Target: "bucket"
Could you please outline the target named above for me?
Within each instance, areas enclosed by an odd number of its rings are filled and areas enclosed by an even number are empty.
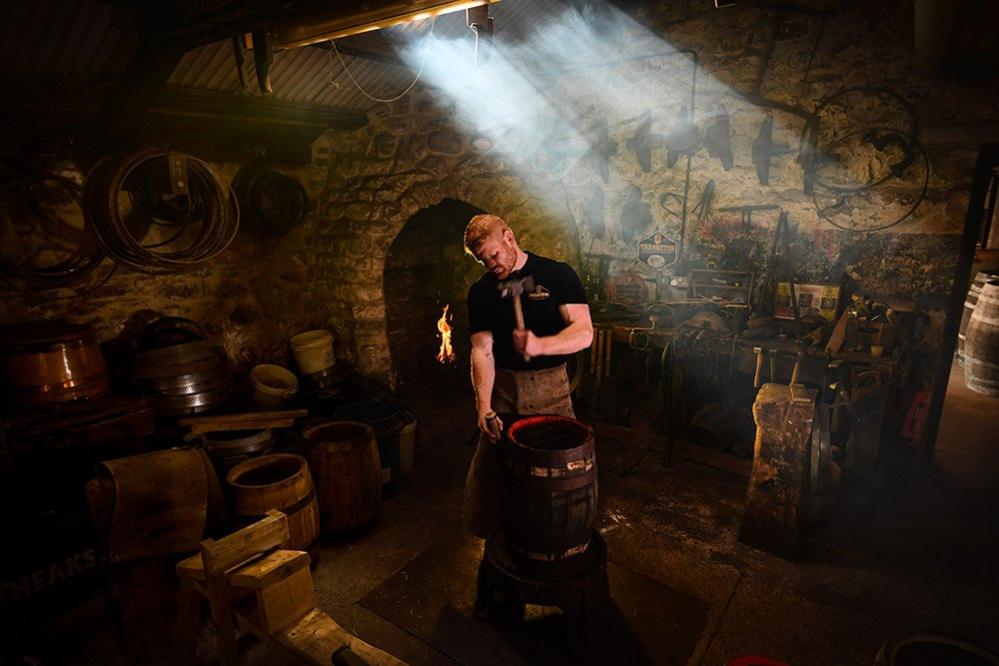
[[[359,531],[372,525],[376,521],[381,490],[381,464],[374,431],[368,424],[350,421],[327,421],[307,428],[302,432],[307,444],[306,455],[317,487],[321,526],[324,533],[338,534]]]
[[[250,383],[253,389],[251,399],[254,404],[263,409],[279,409],[285,406],[288,401],[298,391],[298,379],[292,372],[280,366],[271,364],[259,364],[252,369],[250,375]]]
[[[333,346],[333,336],[329,330],[322,329],[303,332],[293,336],[290,341],[291,347],[301,374],[312,374],[321,372],[333,366],[335,362]]]
[[[287,516],[290,536],[288,548],[309,552],[313,567],[319,560],[319,515],[315,492],[310,471],[304,457],[284,453],[264,455],[242,462],[230,470],[226,478],[231,494],[233,515],[242,523],[250,524],[263,518],[268,510],[274,509],[284,512]]]
[[[404,423],[399,435],[400,467],[400,474],[405,475],[411,472],[415,465],[415,455],[418,421],[415,415],[411,412],[407,411],[403,411],[403,417]]]
[[[359,421],[370,425],[375,433],[382,467],[382,490],[381,499],[385,500],[394,496],[398,491],[401,472],[400,465],[400,434],[404,425],[402,414],[396,406],[379,399],[348,404],[338,409],[334,415],[337,420]]]
[[[591,560],[589,547],[596,524],[597,508],[597,472],[594,437],[591,429],[578,420],[564,416],[544,415],[521,419],[509,426],[503,446],[504,470],[502,488],[503,528],[510,551],[524,567],[548,578],[569,577],[584,569]]]

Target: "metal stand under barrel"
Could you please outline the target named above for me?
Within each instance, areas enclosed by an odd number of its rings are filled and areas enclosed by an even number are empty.
[[[599,533],[594,529],[588,551],[575,557],[587,559],[586,565],[569,577],[560,578],[537,572],[521,565],[508,551],[503,526],[496,527],[487,540],[479,568],[477,593],[475,605],[476,616],[488,617],[492,608],[495,593],[499,592],[530,604],[559,607],[565,615],[567,622],[569,646],[573,653],[582,653],[585,648],[595,649],[599,646],[605,624],[604,613],[609,601],[609,588],[607,574],[606,545]]]

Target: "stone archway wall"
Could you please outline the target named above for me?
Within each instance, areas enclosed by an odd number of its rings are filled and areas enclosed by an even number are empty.
[[[269,315],[283,322],[285,328],[331,327],[336,333],[338,354],[353,361],[360,372],[394,382],[386,325],[385,295],[382,277],[390,245],[412,215],[445,199],[456,199],[505,218],[525,248],[575,264],[575,226],[560,204],[538,194],[552,189],[530,185],[498,157],[478,152],[465,136],[451,125],[448,112],[437,107],[433,94],[416,94],[375,110],[368,126],[353,133],[329,132],[314,145],[312,165],[305,170],[306,185],[315,204],[314,220],[306,227],[295,250],[277,261],[276,271],[305,269],[305,281],[290,289],[263,285],[261,299]]]

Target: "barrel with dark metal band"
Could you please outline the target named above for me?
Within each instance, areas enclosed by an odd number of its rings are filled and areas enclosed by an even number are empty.
[[[275,509],[287,514],[290,535],[288,548],[309,552],[313,567],[319,562],[319,512],[312,477],[306,461],[302,456],[281,453],[263,455],[238,464],[229,471],[226,480],[231,492],[232,509],[238,521],[244,524],[255,522],[263,517],[268,510]]]
[[[593,432],[584,423],[568,417],[545,415],[524,418],[513,423],[508,429],[504,444],[503,515],[503,524],[508,546],[516,559],[536,573],[554,577],[571,576],[589,562],[588,552],[597,514],[597,468]]]

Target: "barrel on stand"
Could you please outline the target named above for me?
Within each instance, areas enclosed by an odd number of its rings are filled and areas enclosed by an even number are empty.
[[[969,323],[984,285],[987,280],[999,277],[999,269],[987,269],[977,273],[971,284],[967,293],[959,329],[957,348],[957,358],[959,365],[963,366],[965,353],[967,329]]]
[[[988,279],[984,285],[968,325],[965,349],[965,381],[968,388],[974,391],[993,396],[999,396],[999,279]]]
[[[334,415],[336,419],[362,422],[371,426],[375,433],[381,463],[382,483],[381,499],[385,500],[394,496],[398,492],[401,473],[400,437],[405,424],[402,412],[395,405],[379,400],[371,400],[348,404],[338,409]]]
[[[359,531],[371,526],[376,521],[381,490],[381,464],[374,430],[365,423],[346,421],[332,421],[308,427],[302,432],[307,444],[306,456],[317,488],[321,527],[324,533],[339,534]]]
[[[589,565],[589,548],[597,517],[597,470],[594,439],[591,429],[580,421],[562,416],[533,416],[514,422],[508,429],[504,445],[503,527],[511,554],[534,572],[553,577],[569,577]]]
[[[287,515],[290,535],[289,549],[308,551],[314,567],[319,560],[319,514],[313,482],[306,460],[302,456],[284,453],[264,455],[239,464],[229,471],[226,479],[231,493],[232,512],[240,523],[249,524],[263,518],[267,511],[273,509],[281,511]]]

